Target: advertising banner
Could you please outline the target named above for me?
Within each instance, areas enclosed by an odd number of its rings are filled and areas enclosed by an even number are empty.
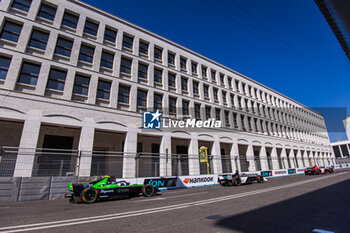
[[[162,178],[148,178],[144,179],[144,183],[142,184],[151,184],[153,186],[159,187],[159,188],[176,187],[177,178],[164,178],[160,177]]]
[[[298,168],[297,170],[296,168],[296,173],[299,174],[304,173],[305,169],[306,168]]]
[[[201,186],[218,184],[218,175],[199,175],[197,176],[179,176],[177,182],[176,187],[180,187],[178,188],[185,187],[192,187]]]
[[[280,170],[273,170],[273,176],[278,176],[287,175],[288,173],[288,171],[284,169]]]
[[[296,174],[296,169],[288,169],[288,174]]]
[[[272,171],[270,170],[268,171],[262,171],[261,174],[263,177],[267,177],[272,176]]]

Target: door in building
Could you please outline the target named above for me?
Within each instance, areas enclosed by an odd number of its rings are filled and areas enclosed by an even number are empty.
[[[36,154],[37,162],[34,170],[32,175],[43,176],[65,176],[75,171],[76,161],[76,153],[72,153],[73,144],[74,138],[72,137],[52,135],[44,135],[43,150]]]
[[[174,155],[172,155],[172,175],[175,176],[187,175],[189,174],[188,153],[188,146],[183,146],[177,145],[176,148],[176,154]]]

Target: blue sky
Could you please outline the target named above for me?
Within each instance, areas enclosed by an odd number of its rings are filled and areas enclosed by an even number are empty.
[[[297,0],[289,1],[267,0],[190,0],[167,1],[161,0],[135,1],[95,0],[82,0],[85,2],[153,32],[188,48],[237,71],[309,107],[318,108],[325,115],[328,131],[338,131],[343,129],[341,120],[349,115],[350,99],[350,63],[323,16],[313,0]],[[332,141],[346,139],[345,133],[333,132],[329,134]],[[345,108],[347,112],[338,109],[331,110],[336,107]]]

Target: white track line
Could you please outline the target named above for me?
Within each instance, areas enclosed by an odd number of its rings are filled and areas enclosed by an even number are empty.
[[[187,194],[172,196],[164,197],[154,198],[141,200],[131,201],[129,202],[132,203],[145,202],[149,201],[164,200],[170,199],[173,198],[179,198],[187,196],[197,195],[205,193],[209,193],[207,192],[200,192],[196,193]]]
[[[185,208],[202,205],[228,200],[240,198],[272,191],[293,187],[337,176],[344,174],[346,172],[342,172],[330,176],[326,176],[309,180],[296,182],[294,183],[279,186],[253,191],[231,195],[224,196],[205,200],[173,205],[160,207],[128,212],[98,216],[72,219],[56,221],[39,223],[23,225],[4,227],[0,227],[0,233],[5,232],[21,232],[26,231],[39,230],[51,228],[60,227],[97,222],[130,217],[155,213]]]

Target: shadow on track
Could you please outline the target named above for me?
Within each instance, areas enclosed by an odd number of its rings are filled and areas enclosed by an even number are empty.
[[[283,233],[294,232],[311,232],[316,228],[340,233],[348,233],[350,228],[350,179],[342,182],[290,199],[271,205],[245,213],[221,219],[216,222],[216,226],[229,230],[247,233],[279,232]]]

